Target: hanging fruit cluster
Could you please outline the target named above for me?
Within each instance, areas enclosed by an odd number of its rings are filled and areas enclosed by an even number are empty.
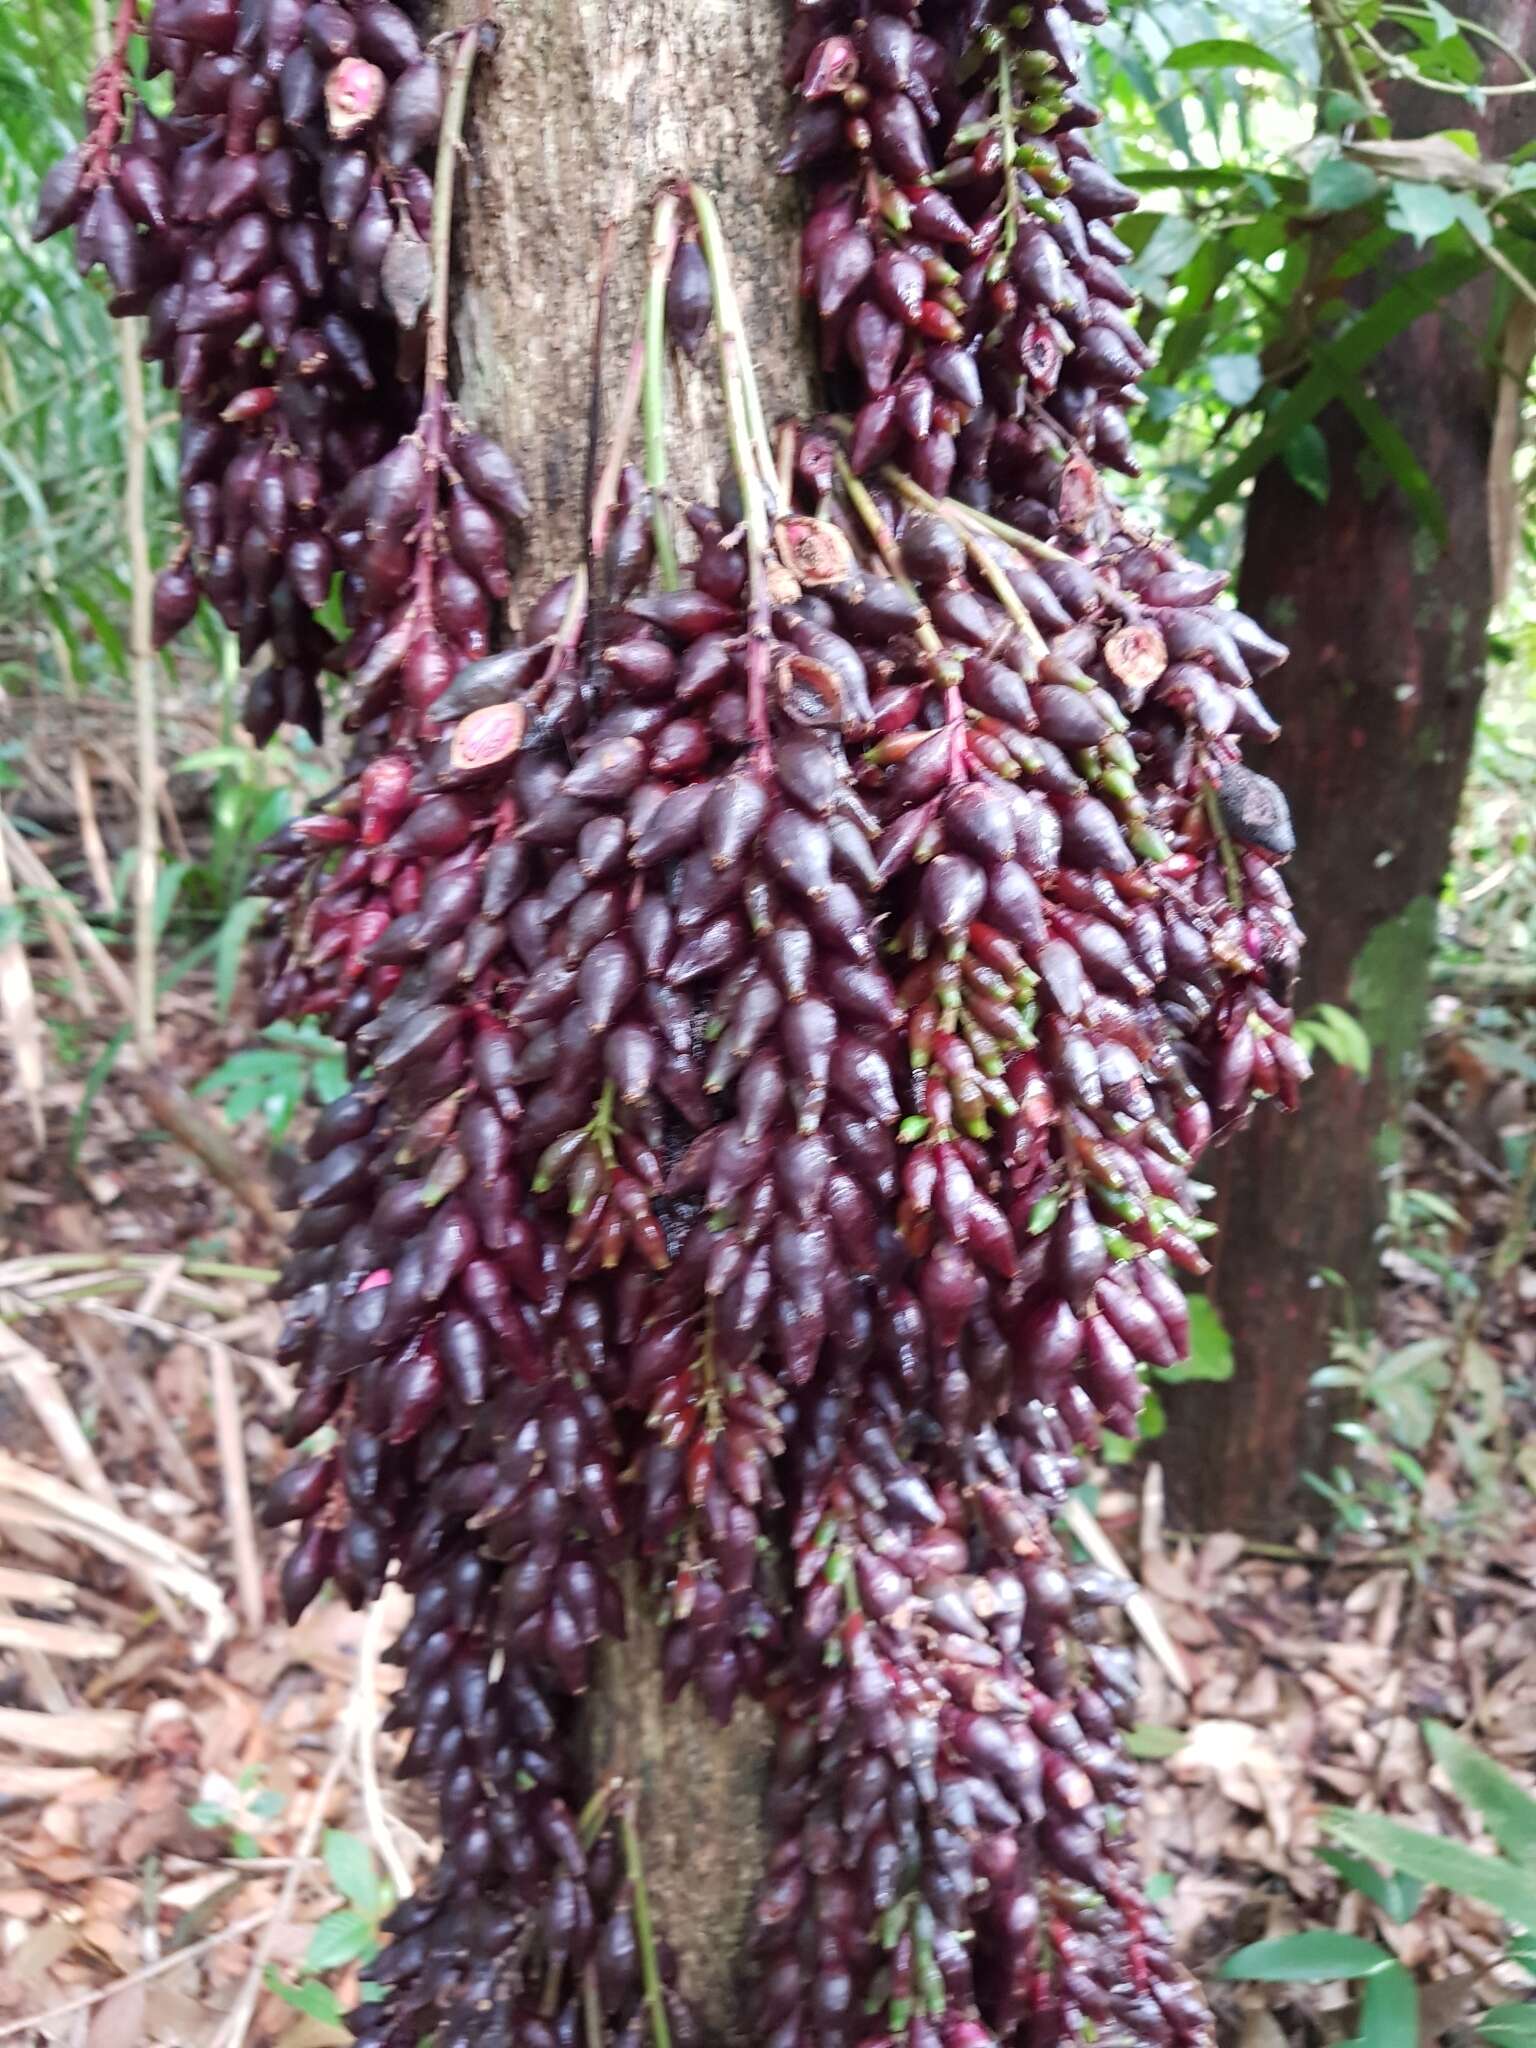
[[[1183,1357],[1189,1326],[1177,1275],[1203,1272],[1197,1155],[1265,1096],[1291,1102],[1306,1065],[1288,1030],[1297,939],[1276,864],[1291,850],[1283,802],[1237,751],[1274,730],[1252,687],[1283,651],[1115,503],[1100,470],[1133,470],[1126,423],[1145,358],[1110,221],[1130,200],[1088,153],[1071,18],[1097,20],[1102,0],[1060,6],[823,0],[796,8],[786,66],[800,103],[786,166],[810,177],[804,271],[839,417],[767,431],[714,207],[694,186],[658,200],[642,352],[648,425],[660,414],[665,329],[689,356],[717,329],[734,483],[678,521],[652,434],[643,478],[615,450],[595,496],[592,563],[541,595],[496,652],[491,617],[510,586],[504,529],[527,509],[512,465],[445,398],[448,204],[475,32],[438,54],[388,0],[154,0],[144,72],[170,74],[172,112],[127,105],[130,3],[92,97],[90,138],[48,182],[42,230],[73,222],[182,400],[187,548],[162,578],[156,611],[169,633],[206,593],[257,658],[249,724],[318,723],[318,673],[340,676],[352,749],[340,787],[273,847],[263,1017],[315,1018],[346,1047],[353,1085],[317,1119],[299,1178],[282,1350],[300,1385],[268,1518],[300,1525],[282,1585],[294,1616],[329,1582],[360,1603],[396,1572],[414,1598],[396,1719],[441,1806],[444,1858],[393,1928],[352,2032],[368,2048],[543,2048],[696,2038],[669,1949],[652,1921],[628,1787],[584,1781],[572,1725],[599,1643],[624,1632],[619,1567],[636,1565],[664,1620],[664,1677],[725,1721],[743,1693],[766,1702],[777,1727],[752,2008],[767,2048],[961,2048],[1206,2043],[1209,2027],[1145,1895],[1130,1833],[1132,1662],[1113,1625],[1123,1586],[1065,1553],[1057,1520],[1103,1428],[1134,1434],[1145,1373]],[[314,617],[340,576],[341,640]]]
[[[260,744],[287,721],[320,736],[324,671],[355,675],[360,697],[397,679],[414,706],[425,709],[457,663],[487,650],[494,602],[508,594],[504,525],[529,511],[518,474],[493,442],[463,429],[424,363],[423,318],[431,282],[432,161],[444,109],[444,68],[392,0],[155,0],[144,32],[141,93],[128,66],[139,11],[136,0],[119,0],[112,53],[91,87],[86,140],[56,164],[44,183],[35,231],[40,238],[72,225],[80,270],[103,266],[117,316],[145,316],[145,357],[157,364],[182,413],[179,476],[185,543],[156,581],[153,616],[157,645],[170,641],[207,597],[254,667],[244,721]],[[318,617],[340,574],[349,636],[340,646]],[[169,111],[150,111],[157,79],[169,85]]]

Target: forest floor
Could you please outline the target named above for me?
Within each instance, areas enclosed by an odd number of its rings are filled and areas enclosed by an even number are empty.
[[[258,1528],[250,1505],[279,1466],[284,1376],[271,1362],[278,1313],[263,1297],[277,1244],[154,1125],[130,1080],[102,1089],[70,1150],[83,1070],[105,1029],[85,1026],[73,1069],[47,1085],[48,1145],[34,1144],[19,1100],[0,1107],[0,1685],[0,2041],[71,2048],[313,2048],[334,2041],[388,1884],[403,1885],[431,1854],[388,1782],[397,1739],[379,1731],[393,1675],[379,1655],[400,1619],[386,1601],[369,1622],[326,1600],[289,1632],[274,1599],[277,1541]],[[1145,1851],[1191,1966],[1206,1971],[1237,1943],[1313,1924],[1384,1938],[1426,1983],[1424,2048],[1491,1999],[1500,1930],[1480,1909],[1433,1894],[1405,1925],[1384,1923],[1319,1860],[1321,1812],[1331,1803],[1386,1810],[1453,1835],[1466,1821],[1430,1768],[1421,1723],[1450,1721],[1528,1781],[1536,1764],[1536,1494],[1515,1472],[1536,1384],[1536,1266],[1524,1265],[1477,1315],[1477,1355],[1497,1369],[1464,1375],[1491,1459],[1474,1478],[1459,1459],[1438,1462],[1409,1524],[1385,1536],[1340,1538],[1327,1515],[1279,1555],[1222,1534],[1193,1541],[1164,1526],[1156,1465],[1123,1467],[1099,1494],[1099,1518],[1145,1588],[1175,1650],[1144,1654]],[[1444,1124],[1420,1140],[1409,1179],[1454,1203],[1464,1226],[1433,1262],[1392,1252],[1382,1342],[1398,1348],[1465,1327],[1456,1277],[1498,1240],[1509,1200],[1464,1137]],[[1342,1987],[1214,1986],[1225,2048],[1313,2048],[1347,2033]],[[189,979],[164,1004],[166,1067],[188,1087],[248,1035],[245,1021],[220,1026],[207,985]]]

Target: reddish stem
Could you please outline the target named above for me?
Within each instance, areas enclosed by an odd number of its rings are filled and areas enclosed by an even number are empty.
[[[127,93],[128,70],[127,57],[129,41],[139,28],[138,0],[120,0],[113,27],[111,51],[94,72],[87,96],[87,108],[94,117],[82,182],[91,189],[100,184],[108,172],[110,155],[120,139]]]

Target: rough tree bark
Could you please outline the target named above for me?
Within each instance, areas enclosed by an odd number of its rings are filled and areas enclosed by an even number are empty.
[[[639,308],[651,201],[665,180],[689,175],[711,192],[721,212],[768,419],[807,408],[811,371],[796,291],[796,194],[772,169],[783,146],[786,103],[778,78],[785,19],[779,5],[699,0],[496,0],[500,45],[475,87],[460,245],[464,267],[455,325],[460,394],[469,413],[496,430],[523,463],[535,509],[517,595],[523,602],[581,562],[596,274],[605,227],[618,228],[602,375],[604,419],[612,419]],[[657,1926],[678,1952],[683,1983],[711,2042],[745,2037],[743,1945],[765,1853],[760,1808],[769,1737],[763,1711],[739,1703],[729,1731],[716,1730],[689,1696],[662,1709],[656,1632],[631,1586],[629,1642],[609,1649],[586,1719],[597,1769],[618,1771],[639,1791],[639,1828]],[[669,474],[683,502],[707,491],[726,466],[712,337],[697,363],[670,384]],[[443,13],[455,25],[483,15],[485,0],[450,0]]]
[[[1301,1009],[1321,1001],[1354,1008],[1372,1039],[1374,1058],[1367,1083],[1323,1058],[1296,1117],[1261,1117],[1223,1157],[1212,1215],[1219,1227],[1210,1292],[1234,1342],[1234,1379],[1173,1396],[1165,1450],[1174,1512],[1185,1525],[1276,1534],[1297,1516],[1299,1475],[1323,1461],[1330,1417],[1307,1386],[1346,1310],[1323,1268],[1341,1276],[1360,1326],[1369,1328],[1378,1280],[1377,1234],[1424,1022],[1435,914],[1484,682],[1494,531],[1489,505],[1506,479],[1510,448],[1494,431],[1501,403],[1515,406],[1529,359],[1529,307],[1498,326],[1494,282],[1486,273],[1421,317],[1371,363],[1367,389],[1407,441],[1445,511],[1446,539],[1439,547],[1396,485],[1382,479],[1348,410],[1338,404],[1320,416],[1333,483],[1321,507],[1276,463],[1257,477],[1249,509],[1238,601],[1293,649],[1274,705],[1285,729],[1264,766],[1289,794],[1299,850],[1289,875],[1306,943]],[[1506,158],[1536,134],[1536,108],[1527,94],[1493,99],[1478,125],[1484,158]],[[1529,0],[1470,0],[1464,12],[1536,61],[1536,10]],[[1385,94],[1397,138],[1442,130],[1451,118],[1445,96],[1395,85]],[[1402,246],[1353,288],[1359,304],[1379,299],[1417,258]],[[1517,75],[1501,58],[1494,75]]]
[[[455,325],[462,391],[470,410],[493,422],[524,463],[535,508],[523,581],[528,594],[581,559],[582,488],[591,390],[590,351],[599,245],[608,222],[620,231],[604,362],[605,414],[611,418],[638,311],[650,202],[667,179],[693,176],[711,192],[720,208],[768,417],[805,408],[811,376],[796,288],[797,193],[772,168],[784,145],[787,102],[778,80],[785,23],[782,7],[717,0],[496,0],[501,46],[481,76],[471,112],[469,200],[459,242],[467,272]],[[725,449],[712,354],[700,353],[701,374],[675,383],[669,466],[680,493],[696,493],[722,471]],[[485,14],[484,0],[450,0],[448,19],[465,22]]]

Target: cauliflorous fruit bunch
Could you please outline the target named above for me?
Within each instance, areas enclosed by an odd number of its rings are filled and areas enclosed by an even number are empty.
[[[803,286],[817,309],[830,412],[768,430],[713,204],[692,185],[657,200],[648,301],[687,356],[717,335],[733,475],[718,504],[686,506],[615,451],[593,509],[593,560],[537,597],[495,645],[524,496],[514,468],[448,401],[445,320],[453,153],[478,32],[433,47],[389,0],[154,0],[143,72],[170,74],[174,111],[156,119],[132,90],[133,4],[92,93],[89,139],[48,180],[40,231],[72,224],[182,403],[185,543],[156,594],[167,636],[208,596],[256,666],[246,720],[259,740],[285,719],[319,730],[321,673],[333,674],[350,751],[341,784],[270,849],[262,1018],[314,1018],[346,1048],[352,1087],[315,1121],[298,1181],[281,1353],[299,1384],[268,1519],[298,1525],[281,1581],[293,1617],[329,1583],[363,1603],[396,1574],[414,1597],[395,1716],[441,1807],[443,1858],[393,1928],[352,2032],[368,2048],[541,2048],[697,2038],[664,1932],[652,1924],[628,1787],[588,1782],[573,1731],[598,1644],[624,1632],[623,1566],[662,1616],[667,1690],[693,1688],[722,1723],[746,1693],[777,1725],[752,2003],[765,2048],[961,2048],[1206,2043],[1209,2025],[1146,1898],[1131,1831],[1133,1667],[1113,1620],[1127,1588],[1066,1552],[1057,1519],[1103,1429],[1134,1435],[1146,1372],[1185,1355],[1184,1276],[1203,1272],[1198,1155],[1267,1096],[1291,1103],[1306,1064],[1289,1031],[1298,940],[1277,866],[1291,848],[1284,802],[1237,754],[1274,729],[1253,688],[1284,652],[1113,498],[1102,471],[1134,472],[1128,423],[1146,358],[1111,221],[1132,202],[1090,154],[1073,25],[1102,19],[1102,0],[1063,6],[827,1],[795,8],[785,63],[798,103],[784,168],[808,179]],[[646,322],[646,389],[660,400],[664,326]]]

